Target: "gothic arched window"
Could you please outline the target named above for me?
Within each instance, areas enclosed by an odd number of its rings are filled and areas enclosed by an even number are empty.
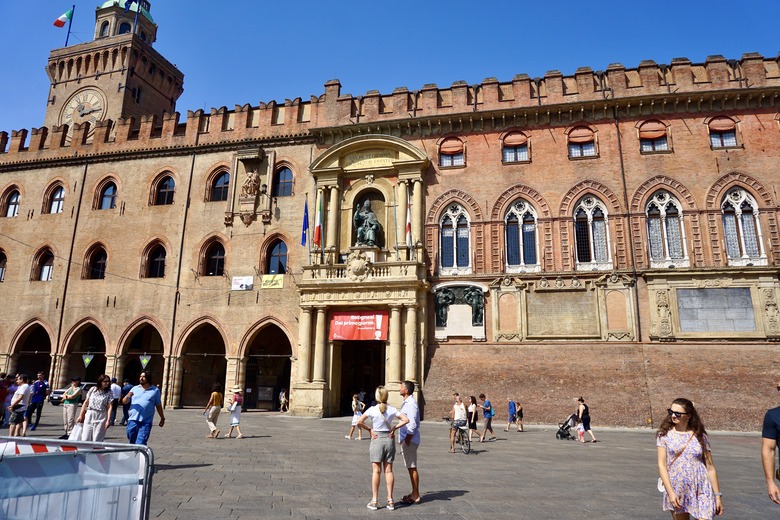
[[[721,205],[726,250],[729,265],[743,266],[754,265],[767,265],[767,260],[764,248],[760,224],[758,217],[758,206],[754,198],[741,188],[733,188],[728,192]]]
[[[285,167],[278,170],[274,173],[272,184],[271,196],[276,197],[285,197],[292,196],[293,192],[293,174],[290,168]]]
[[[268,274],[285,274],[287,270],[287,257],[288,253],[286,244],[283,241],[279,240],[274,242],[268,250],[268,254],[265,272]]]
[[[666,191],[658,191],[651,198],[646,207],[648,246],[652,267],[688,267],[688,259],[682,215],[680,203]]]
[[[508,272],[529,271],[539,270],[539,266],[537,250],[537,240],[536,225],[537,217],[534,208],[524,200],[518,200],[512,204],[505,216],[506,263]]]
[[[205,248],[202,264],[201,274],[205,276],[221,276],[224,274],[225,264],[225,249],[221,242],[214,240]]]
[[[609,236],[607,222],[607,212],[602,202],[591,195],[586,195],[580,200],[575,209],[574,217],[577,268],[588,270],[604,270],[613,268],[609,253]]]
[[[440,265],[444,274],[471,273],[470,234],[470,223],[468,214],[464,208],[458,204],[451,204],[440,220]]]

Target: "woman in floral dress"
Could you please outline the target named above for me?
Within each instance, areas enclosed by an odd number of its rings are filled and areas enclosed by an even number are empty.
[[[721,515],[724,511],[718,480],[706,431],[692,402],[686,399],[678,398],[673,401],[666,417],[659,428],[657,436],[658,460],[659,473],[664,487],[663,498],[663,510],[671,512],[673,520],[710,520],[716,515]]]

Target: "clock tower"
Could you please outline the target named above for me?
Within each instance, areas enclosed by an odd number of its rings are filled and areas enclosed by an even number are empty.
[[[157,27],[150,13],[150,3],[146,0],[134,1],[128,12],[124,6],[124,0],[110,0],[97,7],[94,41],[53,50],[49,57],[47,71],[51,83],[44,125],[50,127],[67,124],[69,129],[66,139],[70,139],[74,124],[86,122],[92,123],[87,139],[91,139],[96,121],[135,117],[137,126],[142,115],[160,115],[175,111],[175,103],[183,91],[183,74],[152,47],[156,39]]]

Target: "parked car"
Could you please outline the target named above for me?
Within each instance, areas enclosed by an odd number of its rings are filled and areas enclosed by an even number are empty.
[[[63,396],[68,387],[60,389],[54,390],[48,395],[48,400],[52,405],[57,406],[61,404],[63,400]],[[92,382],[82,382],[81,385],[82,392],[80,402],[82,402],[85,395],[91,388],[96,386],[96,383]]]

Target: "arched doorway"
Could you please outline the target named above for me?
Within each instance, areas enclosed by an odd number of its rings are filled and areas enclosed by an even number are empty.
[[[74,334],[66,350],[65,362],[62,370],[68,372],[64,375],[68,381],[71,377],[80,376],[84,382],[95,382],[99,376],[105,373],[106,367],[106,344],[105,339],[98,327],[93,324],[88,324]],[[85,363],[85,356],[91,356],[89,363]]]
[[[282,388],[287,389],[289,395],[291,368],[290,358],[292,354],[291,345],[287,336],[281,328],[273,324],[269,324],[261,329],[253,338],[247,349],[247,354],[244,360],[246,364],[245,395],[245,407],[275,410],[279,409],[278,395]]]
[[[27,374],[31,379],[35,379],[38,372],[43,372],[48,379],[52,376],[49,372],[51,365],[51,340],[46,330],[40,324],[36,324],[24,331],[17,344],[14,356],[15,360],[14,366],[17,373]]]
[[[227,367],[226,352],[224,341],[220,333],[213,325],[203,324],[190,334],[183,347],[181,360],[183,371],[182,376],[180,406],[204,406],[208,401],[213,383],[225,384]]]
[[[142,356],[149,356],[145,369],[150,371],[155,386],[162,387],[164,373],[163,340],[158,330],[153,325],[146,323],[130,334],[124,354],[124,369],[120,375],[122,379],[127,379],[133,384],[138,384],[140,372],[144,369]]]

